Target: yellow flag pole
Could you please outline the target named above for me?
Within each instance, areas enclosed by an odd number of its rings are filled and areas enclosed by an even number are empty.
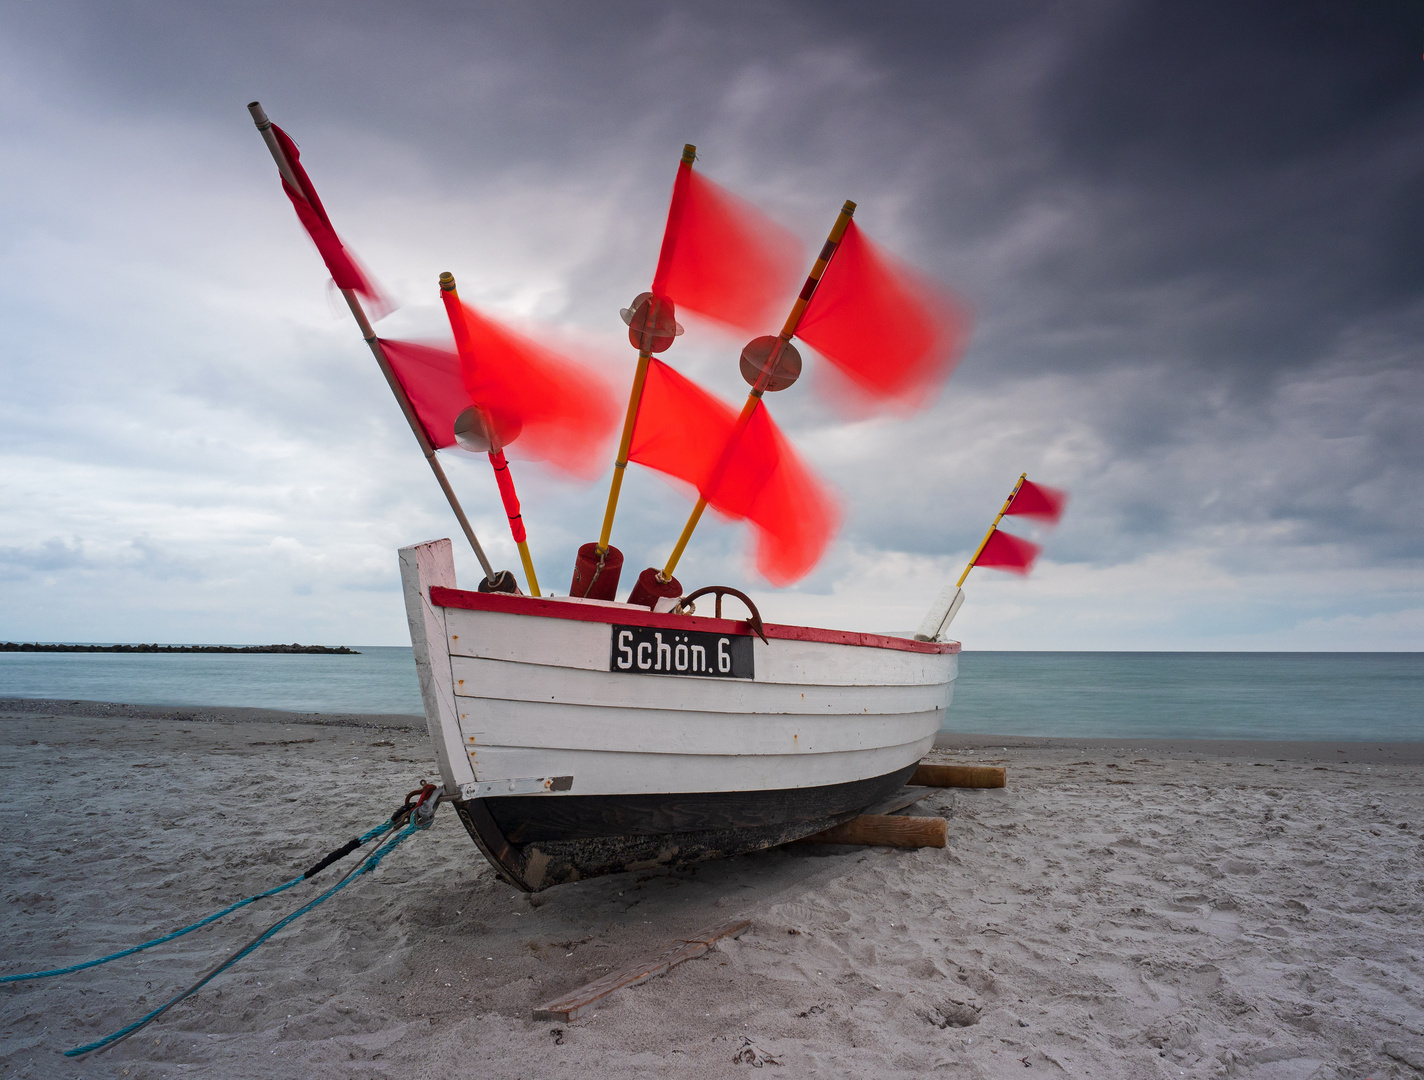
[[[997,516],[971,558],[963,573],[956,583],[956,588],[962,587],[969,573],[1000,523],[1026,479],[1026,472],[1021,475]]]
[[[524,528],[518,499],[502,446],[498,445],[495,433],[491,427],[485,433],[488,444],[488,456],[495,473],[496,481],[520,556],[531,596],[537,597],[541,595],[531,556],[524,534]],[[467,332],[463,325],[456,326],[457,319],[463,319],[454,277],[449,271],[440,273],[439,282],[441,290],[454,303],[446,305],[458,351]]]
[[[612,527],[621,490],[621,485],[628,461],[634,425],[652,353],[640,349],[635,375],[630,393],[620,444],[615,463],[597,550],[600,556],[605,555],[609,547]]]
[[[850,222],[856,207],[856,202],[847,199],[780,333],[778,342],[771,350],[739,416],[728,447],[738,438],[763,395],[776,367],[781,345],[790,341],[795,333],[819,282]],[[707,505],[705,498],[699,497],[665,566],[658,576],[661,581],[669,581]]]
[[[639,352],[635,376],[631,389],[617,457],[612,478],[597,550],[600,559],[606,555],[610,543],[611,531],[629,455],[636,418],[652,353],[650,349],[653,339],[652,328],[656,327],[659,301],[655,295],[652,300],[648,319],[650,332],[644,335],[644,343]],[[696,147],[692,144],[685,144],[681,163],[690,165],[696,158]]]

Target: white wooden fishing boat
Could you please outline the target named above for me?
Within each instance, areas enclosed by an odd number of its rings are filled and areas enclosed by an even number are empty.
[[[449,539],[401,549],[403,587],[423,702],[445,789],[474,840],[502,876],[525,890],[656,864],[676,864],[770,847],[830,828],[885,800],[907,780],[931,746],[951,700],[960,646],[944,636],[965,597],[960,587],[975,563],[1026,570],[1039,548],[996,529],[1003,516],[1022,512],[1056,520],[1066,496],[1019,481],[959,581],[940,592],[913,639],[767,623],[743,594],[719,586],[712,616],[690,606],[706,589],[684,596],[673,572],[706,508],[749,523],[757,532],[758,564],[767,580],[785,584],[810,572],[835,532],[834,502],[771,421],[763,396],[793,386],[802,368],[793,337],[809,344],[869,401],[895,408],[929,401],[964,347],[968,322],[957,302],[894,266],[852,223],[856,203],[846,200],[776,337],[763,332],[775,315],[756,299],[787,294],[798,256],[795,238],[692,169],[697,147],[684,146],[651,288],[621,312],[638,357],[598,542],[580,546],[568,597],[541,597],[504,445],[519,436],[532,457],[574,472],[617,418],[616,400],[596,409],[598,377],[461,302],[451,272],[437,279],[456,351],[378,337],[362,302],[386,303],[339,238],[291,140],[254,101],[248,108],[276,164],[286,193],[349,308],[485,575],[478,592],[457,589]],[[642,570],[627,602],[614,601],[624,556],[610,543],[624,470],[632,460],[696,487],[699,496],[664,566]],[[740,415],[657,359],[681,334],[676,305],[755,334],[738,361],[750,389]],[[531,596],[519,595],[513,574],[491,565],[436,455],[454,444],[487,452]],[[720,617],[724,592],[743,600],[752,618],[740,622]]]
[[[666,613],[618,602],[458,590],[449,539],[402,548],[400,558],[406,604],[426,715],[445,787],[472,837],[502,877],[528,892],[587,877],[662,864],[676,865],[775,846],[839,824],[898,790],[931,746],[951,700],[960,644],[771,624],[691,614]]]

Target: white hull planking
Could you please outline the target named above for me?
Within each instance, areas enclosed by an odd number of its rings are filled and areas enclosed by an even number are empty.
[[[881,776],[913,764],[930,749],[951,699],[958,652],[922,652],[822,641],[753,639],[755,679],[611,672],[611,621],[635,623],[648,609],[619,604],[596,604],[608,622],[439,607],[430,602],[431,585],[455,587],[450,541],[440,540],[400,550],[403,581],[427,719],[448,791],[479,781],[572,775],[571,795],[721,792],[822,786]],[[559,604],[586,605],[590,602],[561,598]]]

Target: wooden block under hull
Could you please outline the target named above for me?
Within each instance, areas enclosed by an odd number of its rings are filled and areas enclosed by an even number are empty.
[[[1002,767],[978,765],[940,764],[921,763],[908,781],[909,784],[934,787],[987,788],[1003,788],[1006,784],[1006,770]]]
[[[939,817],[912,817],[893,815],[861,815],[841,824],[800,840],[795,843],[838,844],[893,847],[898,848],[947,847],[947,820]]]
[[[599,979],[540,1006],[533,1011],[533,1019],[569,1022],[587,1014],[598,1001],[616,990],[638,985],[662,974],[681,963],[705,954],[720,940],[740,936],[750,925],[750,920],[737,920],[693,936],[681,939],[673,947],[658,955],[618,969]]]

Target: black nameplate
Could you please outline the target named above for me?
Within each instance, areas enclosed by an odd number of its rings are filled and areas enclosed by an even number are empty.
[[[749,636],[715,634],[710,632],[657,629],[641,626],[613,625],[610,671],[660,675],[674,675],[750,679],[754,678],[753,643]]]

